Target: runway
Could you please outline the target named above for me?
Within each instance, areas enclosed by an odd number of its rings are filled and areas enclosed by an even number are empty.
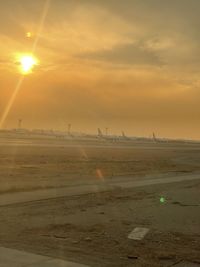
[[[27,192],[6,193],[0,195],[0,206],[11,205],[13,204],[29,202],[42,200],[53,199],[63,197],[80,195],[110,191],[119,188],[123,189],[124,188],[130,188],[141,187],[160,184],[165,184],[181,182],[185,181],[200,180],[200,174],[196,173],[196,174],[174,176],[170,177],[166,177],[153,179],[153,178],[149,179],[131,180],[131,177],[123,178],[123,179],[111,182],[104,182],[92,184],[86,184],[56,188],[48,189],[43,189]]]

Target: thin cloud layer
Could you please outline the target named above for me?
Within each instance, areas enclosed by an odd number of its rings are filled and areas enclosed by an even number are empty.
[[[150,65],[154,66],[155,65],[160,66],[164,64],[157,54],[153,51],[144,47],[141,46],[143,45],[132,43],[134,44],[128,44],[120,45],[116,46],[109,50],[105,50],[97,51],[96,52],[83,54],[83,57],[90,59],[110,62],[114,64],[125,64],[134,66],[137,65]]]
[[[18,117],[23,117],[29,127],[62,128],[66,120],[76,125],[77,130],[87,130],[94,132],[97,127],[109,127],[115,132],[120,132],[122,127],[130,134],[148,135],[150,131],[157,131],[162,136],[200,138],[199,132],[200,128],[197,124],[200,113],[198,100],[200,96],[199,89],[200,82],[199,75],[200,62],[199,58],[200,48],[199,44],[200,36],[199,30],[200,22],[199,16],[200,2],[196,0],[173,0],[168,1],[152,0],[127,0],[123,1],[111,0],[91,0],[79,1],[51,0],[48,11],[35,53],[41,63],[31,75],[27,76],[6,122],[6,127],[13,127]],[[0,2],[0,112],[2,113],[14,89],[20,75],[15,57],[16,53],[25,53],[31,51],[34,41],[37,37],[39,25],[46,1],[16,0],[8,0]],[[32,38],[26,38],[26,32],[32,32]]]

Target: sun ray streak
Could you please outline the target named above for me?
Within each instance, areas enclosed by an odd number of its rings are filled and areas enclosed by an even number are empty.
[[[42,15],[39,26],[37,33],[37,35],[33,44],[32,51],[32,53],[34,53],[36,49],[37,45],[39,41],[39,39],[43,30],[44,24],[46,19],[50,4],[51,0],[46,0],[45,3]]]
[[[15,100],[17,94],[19,90],[24,79],[24,76],[20,76],[20,77],[18,81],[14,91],[4,111],[0,121],[0,127],[1,129],[3,125],[11,108]]]
[[[2,129],[4,123],[9,113],[16,98],[17,94],[19,91],[24,79],[24,75],[21,75],[17,83],[14,91],[0,119],[0,129]],[[40,37],[44,26],[45,19],[46,19],[50,4],[51,0],[46,0],[44,6],[38,29],[36,38],[33,44],[32,49],[32,53],[34,53],[38,44],[39,40]]]

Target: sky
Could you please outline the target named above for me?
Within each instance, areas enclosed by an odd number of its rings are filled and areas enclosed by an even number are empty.
[[[23,81],[6,118],[3,127],[8,128],[16,128],[18,118],[23,119],[23,128],[43,128],[65,130],[68,123],[72,123],[72,130],[92,133],[96,133],[98,126],[103,130],[108,127],[110,133],[121,134],[122,129],[127,135],[140,136],[149,136],[154,132],[161,137],[200,139],[200,74],[200,19],[199,15],[200,1],[196,0],[89,0],[9,0],[0,2],[0,117],[3,114],[22,74],[20,70],[16,55],[20,54],[33,53],[39,62],[28,75],[24,75]],[[27,32],[31,32],[31,37],[27,38]]]

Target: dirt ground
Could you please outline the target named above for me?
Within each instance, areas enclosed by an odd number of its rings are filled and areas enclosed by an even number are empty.
[[[0,207],[0,246],[9,247],[79,262],[94,266],[137,266],[146,267],[171,266],[180,261],[186,261],[200,263],[200,180],[177,183],[147,186],[136,188],[111,190],[106,192],[38,201]],[[200,169],[200,146],[196,145],[164,144],[106,145],[90,145],[79,144],[75,146],[59,144],[52,146],[39,145],[38,140],[36,145],[0,145],[0,171],[1,193],[35,190],[39,188],[58,187],[80,184],[104,182],[110,179],[122,179],[127,176],[133,179],[142,179],[147,176],[152,177],[159,175],[177,175],[185,173],[198,173]],[[136,227],[145,227],[151,229],[142,241],[131,240],[126,237]],[[160,203],[160,197],[164,197],[166,202]]]
[[[0,181],[1,185],[0,190],[1,193],[35,190],[43,188],[61,187],[65,186],[99,182],[100,179],[109,180],[127,177],[134,179],[146,176],[174,175],[200,171],[200,145],[175,144],[135,143],[115,144],[94,142],[89,144],[64,142],[63,140],[54,140],[46,141],[38,139],[26,143],[27,140],[8,140],[11,142],[5,143],[5,139],[0,139]]]

